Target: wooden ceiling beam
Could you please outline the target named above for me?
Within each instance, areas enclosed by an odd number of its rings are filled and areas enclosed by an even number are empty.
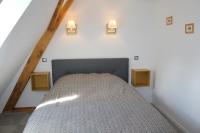
[[[3,111],[11,111],[15,109],[15,106],[21,95],[24,89],[30,78],[31,74],[35,69],[41,58],[44,52],[56,31],[58,27],[63,19],[66,13],[73,2],[73,0],[68,0],[68,1],[64,3],[64,0],[59,0],[56,8],[50,22],[48,27],[42,36],[39,40],[34,49],[26,64],[11,94]]]
[[[64,1],[65,0],[59,0],[59,1],[56,8],[54,13],[52,17],[49,25],[47,29],[52,30],[53,30],[54,24],[55,26],[56,21],[58,18],[60,11],[62,8]]]
[[[56,20],[56,25],[58,26],[61,22],[63,19],[65,15],[65,14],[69,8],[73,1],[69,1],[69,3],[65,3],[60,11],[59,16]],[[57,28],[56,26],[55,28]]]

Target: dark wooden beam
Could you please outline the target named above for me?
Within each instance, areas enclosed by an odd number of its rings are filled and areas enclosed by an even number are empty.
[[[61,8],[55,23],[55,27],[53,28],[57,28],[57,27],[61,22],[65,16],[66,13],[73,2],[73,0],[69,1],[69,3],[65,3],[62,8]]]
[[[37,108],[35,107],[17,107],[19,108],[15,108],[11,111],[14,112],[32,112]]]
[[[53,29],[55,26],[56,21],[59,15],[60,11],[62,8],[64,1],[65,0],[59,0],[59,1],[56,8],[54,13],[52,17],[49,25],[47,29],[52,30],[53,30]]]
[[[48,45],[56,31],[58,26],[59,26],[69,8],[73,2],[73,0],[68,0],[65,4],[63,0],[59,0],[59,1],[52,17],[50,23],[48,27],[42,36],[39,40],[34,49],[25,66],[11,94],[5,107],[4,106],[4,111],[10,111],[14,110],[15,106],[21,95],[24,89],[30,78],[31,73],[33,72],[39,62],[39,61]]]
[[[32,112],[37,108],[35,107],[18,107],[16,108],[11,109],[13,110],[7,111],[3,111],[6,112]]]

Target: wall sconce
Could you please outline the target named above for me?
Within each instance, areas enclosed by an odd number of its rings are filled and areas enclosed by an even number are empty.
[[[67,24],[67,28],[66,26],[67,32],[69,34],[76,34],[77,30],[77,26],[74,20],[69,20]]]
[[[107,33],[111,34],[115,34],[117,31],[117,24],[116,20],[110,20],[107,25],[107,30],[106,28],[107,32]]]

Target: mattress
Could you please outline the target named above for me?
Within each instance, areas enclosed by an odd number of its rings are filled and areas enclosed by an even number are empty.
[[[32,114],[28,121],[26,126],[23,133],[175,133],[177,132],[159,112],[155,108],[145,101],[143,97],[139,94],[129,85],[124,81],[118,77],[110,74],[74,74],[72,75],[64,76],[57,81],[54,86],[41,104],[37,106],[36,110]]]

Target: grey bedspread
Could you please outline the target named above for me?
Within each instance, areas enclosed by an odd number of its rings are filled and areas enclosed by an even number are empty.
[[[115,76],[108,74],[75,74],[73,75],[65,76],[58,80],[53,88],[49,94],[45,99],[43,103],[38,106],[29,119],[27,124],[24,130],[24,133],[176,133],[176,131],[158,111],[154,108],[147,102],[130,86],[125,82],[119,78]]]

